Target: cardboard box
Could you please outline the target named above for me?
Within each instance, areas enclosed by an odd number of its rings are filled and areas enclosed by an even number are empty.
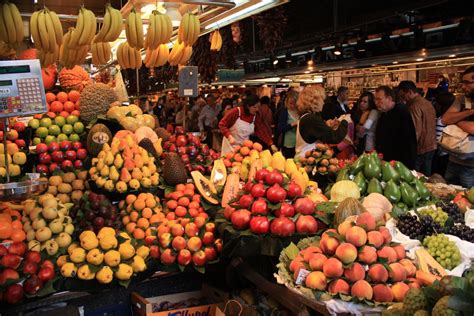
[[[223,310],[224,302],[228,299],[228,295],[212,287],[204,285],[200,291],[187,292],[148,298],[144,298],[139,294],[133,291],[131,299],[134,315],[143,316],[219,316],[224,315]],[[153,304],[159,304],[162,302],[168,301],[172,304],[186,300],[191,298],[205,298],[216,303],[211,304],[165,311],[153,312]]]

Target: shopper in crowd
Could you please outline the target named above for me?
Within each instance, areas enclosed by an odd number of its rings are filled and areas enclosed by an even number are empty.
[[[279,96],[279,100],[277,104],[276,105],[276,109],[274,113],[273,119],[274,125],[274,143],[277,144],[279,143],[279,138],[280,136],[278,130],[278,124],[281,112],[286,108],[285,103],[287,93],[294,90],[291,88],[287,90],[289,91],[282,91]]]
[[[349,97],[349,88],[342,86],[337,90],[337,95],[335,96],[329,97],[323,107],[322,116],[324,120],[331,120],[339,117],[345,114],[351,114],[351,112],[347,105]]]
[[[323,87],[314,85],[312,86],[306,86],[299,95],[297,102],[297,108],[300,115],[300,119],[297,126],[296,135],[296,156],[300,157],[304,157],[305,153],[314,149],[317,142],[335,144],[341,142],[347,134],[348,122],[351,119],[347,116],[342,116],[341,121],[337,120],[331,120],[327,123],[323,120],[321,112],[323,108],[325,97],[325,91]]]
[[[227,112],[231,110],[234,106],[233,107],[233,102],[231,98],[224,98],[222,102],[222,111],[219,116],[219,120],[223,118]]]
[[[362,93],[358,100],[357,105],[358,116],[360,117],[359,122],[356,127],[357,143],[357,154],[359,155],[365,152],[372,152],[375,148],[375,132],[378,119],[379,119],[380,113],[377,109],[374,100],[374,96],[371,92],[367,91]]]
[[[203,97],[201,96],[200,96],[195,99],[194,104],[191,108],[190,113],[189,123],[188,126],[188,130],[193,132],[197,132],[201,129],[199,129],[199,125],[198,123],[200,114],[202,109],[205,105],[206,103]]]
[[[398,86],[400,98],[405,102],[411,115],[415,127],[417,143],[417,153],[415,169],[427,176],[431,176],[431,170],[433,158],[437,147],[436,134],[436,114],[433,105],[419,94],[416,86],[413,81],[402,81]]]
[[[224,137],[221,152],[224,154],[231,152],[236,145],[241,145],[245,139],[250,139],[251,135],[254,135],[268,145],[272,144],[272,134],[265,134],[265,129],[261,128],[263,123],[259,118],[257,114],[259,110],[259,98],[255,95],[249,94],[243,101],[241,106],[234,108],[227,112],[223,119],[219,123],[219,128]]]
[[[298,123],[299,116],[298,111],[296,105],[298,98],[298,92],[294,91],[290,91],[286,97],[285,102],[285,109],[281,111],[277,128],[277,130],[279,137],[279,141],[277,144],[286,158],[292,158],[295,156],[296,136],[296,127]]]
[[[439,142],[443,131],[446,126],[442,121],[442,117],[444,114],[455,101],[455,96],[448,91],[444,91],[437,94],[434,103],[437,118],[436,123],[436,136],[437,142]],[[436,173],[444,177],[446,172],[447,166],[449,159],[449,153],[441,148],[439,144],[433,159],[432,170],[432,174]]]
[[[217,127],[218,121],[218,115],[221,111],[220,106],[217,105],[215,96],[212,94],[208,94],[206,98],[206,105],[203,107],[199,116],[198,123],[199,129],[201,133],[205,137],[204,141],[208,144],[208,146],[212,148],[213,144],[213,129]]]
[[[378,109],[381,113],[380,117],[378,121],[375,133],[375,148],[377,152],[383,154],[383,159],[387,161],[394,160],[400,161],[405,164],[408,168],[415,169],[416,153],[417,146],[416,137],[416,133],[412,118],[406,106],[395,102],[396,97],[394,92],[389,86],[381,86],[376,89],[375,98],[375,103]]]
[[[462,75],[461,83],[464,94],[458,97],[453,104],[442,117],[443,123],[447,125],[454,124],[470,135],[474,135],[474,108],[473,104],[474,100],[474,66],[467,68]],[[474,186],[474,159],[470,158],[464,159],[462,158],[470,157],[474,153],[466,153],[463,155],[456,155],[451,153],[446,171],[445,178],[448,183],[457,184],[467,188]]]
[[[260,98],[260,105],[259,110],[257,115],[259,120],[263,123],[262,124],[260,128],[264,129],[263,133],[266,135],[272,135],[273,114],[270,108],[270,99],[268,96],[264,96]],[[266,150],[269,148],[271,144],[267,144],[266,142],[262,144]]]

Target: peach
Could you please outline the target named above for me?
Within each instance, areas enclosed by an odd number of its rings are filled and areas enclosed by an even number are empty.
[[[399,261],[405,258],[406,254],[406,253],[405,249],[403,245],[397,245],[393,247],[397,255],[397,260]]]
[[[370,246],[363,246],[361,251],[359,252],[358,256],[358,260],[362,262],[363,263],[369,264],[373,263],[377,261],[377,255],[376,250],[374,247]]]
[[[309,262],[309,265],[312,271],[321,271],[323,270],[323,266],[327,259],[327,258],[324,254],[320,254],[318,253],[313,255]]]
[[[327,285],[327,281],[326,277],[323,272],[318,271],[314,271],[310,273],[307,276],[305,281],[306,287],[313,289],[321,290],[325,290]]]
[[[361,299],[371,300],[373,295],[373,290],[369,283],[367,281],[363,280],[359,280],[354,284],[353,285],[351,289],[351,296]]]
[[[291,262],[289,267],[291,272],[299,271],[300,268],[304,268],[304,261],[303,257],[299,256],[296,256]]]
[[[421,285],[417,279],[413,278],[408,278],[407,282],[408,281],[409,282],[408,285],[410,288],[415,288],[420,289],[421,287]]]
[[[323,271],[325,275],[329,278],[336,278],[341,277],[344,271],[342,264],[338,259],[334,258],[330,258],[324,262],[323,267]]]
[[[337,233],[336,229],[331,229],[333,228],[329,229],[328,229],[322,234],[321,239],[328,238],[326,237],[331,237],[330,234],[330,233],[333,234],[337,234]]]
[[[376,263],[370,266],[369,269],[368,273],[369,279],[375,282],[385,283],[388,279],[388,272],[385,267],[381,264]]]
[[[331,237],[326,237],[321,239],[320,242],[320,246],[324,254],[329,255],[334,255],[334,254],[336,250],[339,245],[339,241],[335,238]]]
[[[353,262],[354,262],[357,257],[358,253],[356,247],[353,245],[349,243],[341,243],[336,250],[335,254],[339,260],[345,264],[349,264]]]
[[[375,301],[380,302],[392,302],[394,297],[393,296],[392,290],[387,286],[383,284],[378,284],[373,287],[373,296]]]
[[[342,279],[335,279],[337,280],[333,280],[329,285],[328,290],[331,294],[339,294],[337,293],[345,294],[349,294],[349,290],[350,288],[348,283]]]
[[[338,225],[338,226],[337,230],[340,235],[345,236],[347,230],[353,226],[353,223],[349,221],[345,221]]]
[[[407,277],[410,277],[415,276],[416,272],[416,267],[412,261],[408,259],[403,259],[398,262],[404,267],[407,272]]]
[[[383,248],[377,251],[377,254],[379,258],[385,258],[387,261],[387,263],[392,263],[397,261],[397,254],[393,248],[389,246],[384,246]]]
[[[300,255],[303,256],[304,260],[304,261],[309,262],[312,254],[317,253],[322,253],[321,249],[319,247],[311,246],[307,248],[300,251]]]
[[[382,234],[378,231],[371,231],[367,233],[367,237],[368,241],[367,243],[375,247],[376,248],[380,248],[384,243],[384,238]]]
[[[344,275],[349,282],[353,283],[357,281],[362,280],[365,278],[365,271],[362,265],[361,264],[356,262],[349,268],[344,270]]]
[[[365,244],[367,240],[367,234],[363,228],[356,226],[355,226],[348,229],[345,236],[347,242],[351,243],[352,244],[357,247],[359,247]]]
[[[393,283],[394,282],[398,282],[403,281],[405,280],[407,276],[407,272],[405,268],[404,268],[402,264],[395,262],[397,263],[392,263],[388,266],[390,267],[389,276]]]
[[[396,282],[398,283],[393,284],[391,289],[393,294],[394,301],[399,302],[403,302],[405,296],[408,291],[409,291],[410,287],[406,283],[400,282]]]
[[[380,226],[382,227],[379,227],[379,232],[381,232],[384,237],[384,243],[387,244],[391,242],[392,238],[390,231],[384,226]]]
[[[374,217],[368,212],[363,212],[362,214],[358,215],[356,221],[356,225],[361,227],[365,229],[367,232],[375,230],[376,226],[376,222]]]

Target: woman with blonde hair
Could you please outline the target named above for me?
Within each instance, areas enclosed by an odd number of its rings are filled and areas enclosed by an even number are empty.
[[[342,121],[336,120],[329,120],[325,122],[321,115],[324,103],[325,96],[325,90],[320,86],[312,85],[314,86],[306,86],[299,95],[296,105],[299,113],[300,117],[297,127],[296,136],[296,157],[304,157],[306,152],[314,149],[316,144],[320,142],[331,144],[336,144],[340,142],[345,138],[347,131],[349,118],[343,117]]]
[[[278,146],[280,147],[283,154],[286,158],[292,158],[295,156],[296,134],[296,127],[298,122],[299,116],[296,105],[298,98],[299,92],[292,90],[287,93],[284,103],[285,103],[285,107],[280,113],[277,127],[277,131],[279,135]]]

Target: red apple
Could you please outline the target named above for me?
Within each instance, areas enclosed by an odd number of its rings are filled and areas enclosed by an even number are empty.
[[[23,299],[24,295],[23,287],[21,285],[17,284],[12,284],[14,285],[10,285],[4,293],[3,295],[3,299],[6,303],[11,304],[16,304],[20,302]]]
[[[79,149],[83,148],[83,146],[81,142],[77,141],[75,142],[73,142],[72,145],[72,149],[76,150],[77,151]]]
[[[32,275],[37,273],[38,269],[38,267],[37,263],[30,261],[26,261],[23,267],[23,273]]]
[[[17,255],[11,254],[7,254],[1,258],[0,263],[2,265],[5,267],[9,268],[16,269],[18,268],[21,262],[21,257]]]
[[[268,207],[267,202],[263,199],[259,199],[252,204],[252,208],[251,210],[253,215],[266,215],[268,212]]]
[[[257,181],[261,181],[265,180],[267,174],[271,172],[266,169],[261,169],[256,171],[255,178]]]
[[[43,286],[43,282],[38,276],[34,275],[32,275],[23,283],[23,287],[25,292],[30,295],[33,295],[37,293]]]
[[[40,164],[46,165],[51,163],[51,155],[46,152],[44,152],[40,154],[38,158]]]
[[[87,156],[87,150],[83,148],[79,148],[78,150],[77,148],[77,159],[82,160],[84,160]]]
[[[195,266],[204,266],[206,262],[206,255],[204,251],[203,250],[199,250],[193,254],[192,259],[193,262]]]
[[[76,151],[72,150],[67,150],[65,153],[65,157],[67,160],[74,161],[76,160],[76,155],[77,157]]]
[[[314,234],[316,233],[318,229],[318,225],[316,220],[313,216],[309,215],[302,215],[298,217],[296,224],[296,231],[299,233],[310,234]]]
[[[68,160],[63,160],[65,161],[62,161],[61,165],[61,169],[64,171],[71,170],[73,168],[73,164],[72,161]]]
[[[231,216],[231,221],[234,228],[239,230],[243,230],[247,228],[250,222],[251,217],[251,213],[247,210],[245,209],[241,209],[233,212]]]
[[[286,217],[278,217],[280,218],[273,219],[270,226],[270,230],[273,235],[285,237],[293,235],[295,231],[295,226],[294,222],[290,219]]]
[[[150,248],[150,257],[155,259],[159,259],[160,257],[160,250],[159,246],[155,245],[152,245]]]
[[[61,151],[56,151],[52,153],[51,156],[52,161],[59,164],[60,163],[64,160],[64,153]]]
[[[241,207],[249,209],[250,208],[252,204],[254,199],[253,199],[252,195],[248,194],[244,194],[246,195],[242,195],[239,200],[239,204]]]
[[[26,128],[25,124],[22,122],[16,122],[13,126],[14,129],[18,132],[23,132]]]
[[[43,143],[40,143],[36,145],[36,152],[37,154],[46,153],[48,151],[48,147],[47,145]]]
[[[293,217],[295,213],[295,209],[294,208],[291,204],[287,203],[282,203],[280,209],[279,209],[275,211],[275,215],[278,217],[282,216],[285,217]]]
[[[36,166],[36,170],[38,173],[42,173],[44,174],[49,172],[49,170],[48,166],[47,166],[43,164],[40,164]]]
[[[51,153],[59,151],[59,146],[57,142],[51,142],[48,146],[48,152]]]
[[[315,210],[315,206],[313,201],[311,199],[304,197],[306,198],[299,198],[295,201],[294,205],[295,209],[296,212],[305,215],[309,215],[313,214]]]
[[[288,189],[287,194],[289,198],[293,198],[298,197],[303,195],[303,192],[301,187],[297,184],[292,181],[288,184]]]
[[[60,170],[60,166],[56,163],[51,163],[49,167],[49,172],[52,173],[57,170]]]
[[[252,233],[259,234],[264,234],[269,232],[270,228],[270,223],[267,217],[263,216],[254,216],[250,221],[250,229]]]
[[[213,247],[205,247],[204,250],[206,258],[206,261],[211,262],[215,260],[216,260],[217,256],[217,252],[215,248]]]
[[[192,259],[192,255],[190,251],[187,249],[183,249],[179,251],[177,258],[178,264],[182,266],[188,266]]]
[[[270,185],[277,184],[281,185],[283,182],[283,177],[281,173],[275,170],[273,171],[268,173],[265,177],[265,182]]]
[[[269,201],[273,203],[279,203],[285,200],[286,198],[286,190],[283,188],[278,184],[274,184],[273,186],[268,189],[267,188],[266,196]]]
[[[260,197],[264,197],[266,192],[265,185],[264,187],[263,183],[259,183],[252,186],[251,192],[252,196],[256,198]]]
[[[12,254],[17,255],[21,257],[23,257],[23,256],[27,250],[27,247],[25,243],[21,242],[13,242],[10,246],[8,250],[9,253]]]
[[[83,167],[83,162],[81,160],[78,160],[74,161],[74,168],[77,169],[82,169]]]
[[[54,269],[50,267],[43,267],[39,270],[38,275],[39,279],[44,282],[46,282],[53,279],[55,276]]]
[[[25,140],[21,139],[17,139],[15,142],[16,145],[20,148],[25,148],[26,146],[26,144]]]

